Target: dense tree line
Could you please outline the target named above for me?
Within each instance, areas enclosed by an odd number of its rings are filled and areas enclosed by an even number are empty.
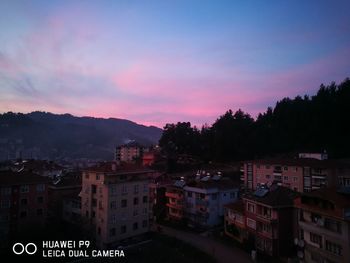
[[[255,121],[251,116],[240,109],[234,113],[230,109],[216,120],[212,126],[205,125],[200,129],[191,126],[190,122],[180,122],[176,124],[166,124],[160,141],[160,145],[165,153],[169,156],[175,157],[182,154],[187,154],[196,156],[205,161],[214,160],[225,161],[238,160],[289,153],[293,154],[302,151],[327,151],[332,158],[349,157],[350,147],[350,115],[350,81],[347,77],[341,84],[332,83],[327,86],[321,85],[316,95],[310,97],[305,95],[304,97],[298,96],[293,99],[285,98],[277,102],[274,108],[269,107],[264,113],[260,113]]]

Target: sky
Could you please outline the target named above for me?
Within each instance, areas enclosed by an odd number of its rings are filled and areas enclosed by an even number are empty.
[[[350,1],[269,1],[234,0],[190,1],[171,0],[117,1],[8,1],[0,0],[0,112],[29,112],[37,110],[58,113],[70,113],[77,116],[111,117],[131,120],[141,124],[162,127],[167,123],[190,121],[193,125],[211,124],[228,109],[235,111],[240,108],[255,117],[284,97],[316,93],[321,83],[340,82],[350,75]]]

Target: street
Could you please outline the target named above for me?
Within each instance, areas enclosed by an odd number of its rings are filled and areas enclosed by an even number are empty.
[[[203,236],[202,235],[184,231],[164,226],[161,226],[162,232],[164,234],[171,236],[188,243],[201,250],[211,255],[216,259],[218,263],[232,263],[236,262],[243,263],[251,263],[252,261],[247,253],[238,248],[232,246],[228,246],[220,242],[209,237]]]

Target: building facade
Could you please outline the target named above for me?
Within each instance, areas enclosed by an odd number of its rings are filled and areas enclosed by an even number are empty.
[[[39,229],[45,227],[47,217],[48,197],[48,182],[47,178],[28,172],[14,172],[9,171],[0,173],[0,236],[3,241],[19,233],[22,234],[29,233],[36,234],[31,232],[34,229],[38,230]]]
[[[181,181],[176,182],[172,187],[168,187],[166,193],[168,200],[167,204],[168,208],[168,215],[170,219],[187,221],[188,226],[200,228],[208,228],[222,224],[224,215],[224,205],[236,201],[239,196],[239,185],[227,178],[205,176],[198,180],[192,181],[188,183]]]
[[[272,185],[270,189],[262,188],[253,193],[247,193],[242,196],[242,200],[234,204],[230,204],[225,207],[225,233],[229,236],[242,243],[248,243],[259,252],[272,257],[277,256],[291,256],[293,249],[293,235],[294,215],[293,200],[296,193],[288,188],[276,185]]]
[[[345,185],[350,182],[347,171],[349,171],[348,165],[330,160],[322,160],[301,158],[299,159],[267,159],[244,162],[243,171],[244,188],[248,190],[254,190],[263,185],[271,185],[274,183],[278,183],[295,191],[302,192],[308,192],[325,187],[331,187],[341,184]]]
[[[108,163],[89,169],[83,172],[82,180],[81,203],[81,212],[83,217],[94,234],[97,244],[101,247],[112,247],[137,236],[147,233],[149,230],[150,209],[149,196],[149,178],[154,173],[153,171],[142,167],[117,165],[114,163]]]
[[[322,189],[310,193],[306,193],[295,199],[295,206],[298,210],[298,241],[300,250],[299,255],[306,262],[319,263],[346,262],[350,262],[350,191],[338,191],[334,188]]]
[[[144,147],[139,144],[133,141],[132,142],[116,147],[115,158],[115,160],[119,162],[123,162],[127,163],[134,162],[137,160],[142,158]]]

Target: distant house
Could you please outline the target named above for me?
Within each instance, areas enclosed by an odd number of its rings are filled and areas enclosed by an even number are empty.
[[[295,199],[295,206],[298,210],[298,234],[297,239],[299,246],[299,255],[304,262],[350,262],[350,192],[349,188],[342,188],[338,189],[332,188],[327,188],[304,194]]]
[[[294,215],[293,201],[297,193],[283,186],[274,185],[269,188],[261,188],[252,193],[247,193],[242,196],[242,200],[236,203],[225,205],[225,233],[229,236],[240,242],[249,244],[258,251],[270,256],[290,256],[293,250],[293,237]]]
[[[144,147],[138,143],[134,141],[116,147],[115,158],[115,160],[119,162],[123,162],[127,163],[134,162],[139,159],[141,159],[143,155]]]

